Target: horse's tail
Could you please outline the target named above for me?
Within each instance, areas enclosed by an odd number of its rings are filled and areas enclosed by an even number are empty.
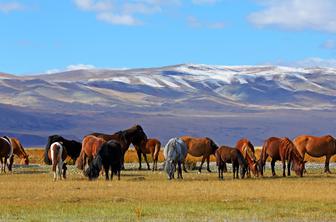
[[[49,136],[48,141],[45,148],[44,155],[44,160],[45,164],[50,165],[52,164],[52,161],[49,159],[48,154],[48,153],[50,149],[51,144],[52,140],[51,142],[51,136],[50,138]]]
[[[154,160],[157,161],[158,159],[158,158],[161,146],[161,142],[158,141],[155,146],[154,152],[153,156],[154,158],[153,162]]]
[[[77,159],[75,164],[78,169],[83,170],[84,168],[84,160],[83,162],[85,153],[82,149],[82,151],[80,153],[79,157]]]

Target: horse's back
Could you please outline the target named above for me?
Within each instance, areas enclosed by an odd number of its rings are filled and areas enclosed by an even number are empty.
[[[0,157],[4,157],[8,156],[11,151],[11,146],[10,142],[5,139],[6,138],[0,137]]]
[[[336,142],[335,138],[330,135],[327,135],[319,137],[308,135],[302,135],[295,138],[294,143],[301,154],[306,152],[310,155],[314,157],[320,157],[326,155],[330,155],[335,154],[336,150]]]
[[[198,137],[183,136],[181,137],[180,137],[185,143],[187,147],[188,153],[193,156],[198,157],[205,155],[209,155],[212,154],[212,150],[211,143],[210,139],[206,137]]]
[[[82,152],[83,152],[88,156],[95,156],[99,150],[100,146],[107,141],[103,140],[105,139],[99,138],[98,137],[91,135],[85,136],[82,142]]]

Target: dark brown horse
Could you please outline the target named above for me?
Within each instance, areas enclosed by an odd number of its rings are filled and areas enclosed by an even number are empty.
[[[283,176],[286,176],[285,170],[286,172],[286,160],[288,167],[288,176],[290,176],[290,167],[293,162],[293,169],[297,176],[303,176],[303,172],[305,164],[304,159],[300,155],[292,141],[287,138],[280,138],[272,137],[267,139],[264,144],[262,150],[260,160],[260,164],[261,174],[263,177],[263,170],[268,156],[272,157],[271,165],[272,171],[272,175],[275,176],[275,163],[277,160],[281,160],[283,165]]]
[[[244,138],[237,141],[236,146],[236,147],[241,153],[247,162],[248,163],[248,167],[247,176],[250,177],[250,171],[252,171],[253,175],[258,177],[259,175],[259,168],[257,163],[257,159],[255,156],[255,150],[253,145],[248,139]]]
[[[180,138],[186,143],[188,150],[188,154],[192,155],[190,156],[201,157],[202,155],[202,160],[201,164],[199,168],[200,173],[205,160],[207,160],[207,172],[211,172],[209,165],[210,157],[210,155],[215,154],[215,152],[218,148],[218,147],[214,142],[214,141],[207,137],[203,138],[196,138],[188,136],[184,136]],[[185,169],[185,165],[184,167],[184,171]]]
[[[161,142],[159,140],[152,138],[150,139],[148,139],[147,142],[144,142],[145,144],[141,146],[141,151],[143,154],[145,160],[147,164],[148,169],[150,169],[149,164],[147,159],[146,154],[151,154],[153,162],[152,171],[157,170],[157,164],[160,151],[161,146]]]
[[[66,180],[66,169],[67,171],[66,163],[64,162],[67,156],[67,154],[66,150],[63,146],[62,142],[55,142],[50,145],[50,148],[48,152],[48,156],[52,163],[52,170],[54,174],[54,181],[56,181],[58,176],[61,181],[63,175],[64,180],[65,178]]]
[[[76,164],[77,168],[83,170],[83,172],[84,172],[86,164],[88,163],[90,166],[90,164],[95,156],[96,156],[102,144],[106,142],[105,140],[92,135],[88,135],[83,138],[82,145],[82,149],[78,158],[77,159]]]
[[[10,138],[6,137],[0,137],[0,160],[2,167],[1,171],[5,173],[6,171],[5,169],[8,164],[7,160],[8,161],[12,156],[13,154],[13,148],[11,144]],[[10,170],[11,172],[11,169]]]
[[[124,169],[124,156],[130,145],[132,143],[135,148],[136,149],[139,161],[139,169],[141,169],[141,147],[147,140],[147,136],[140,125],[136,125],[130,128],[116,133],[111,135],[100,133],[94,133],[90,134],[98,137],[102,138],[107,141],[111,140],[115,140],[119,142],[122,148],[123,153],[123,157],[122,166]]]
[[[18,139],[16,138],[10,138],[10,140],[13,150],[13,154],[11,158],[10,159],[8,167],[10,171],[12,170],[12,166],[14,161],[14,155],[18,156],[21,160],[21,162],[19,163],[27,165],[29,164],[29,156],[25,151],[22,145]]]
[[[224,179],[223,174],[225,166],[226,168],[226,163],[230,163],[232,164],[233,178],[234,180],[235,178],[239,179],[238,173],[239,171],[239,166],[240,168],[240,174],[241,178],[244,178],[248,165],[242,154],[237,149],[225,146],[221,146],[221,147],[217,149],[215,153],[217,166],[218,166],[218,175],[219,179]]]
[[[297,137],[293,141],[296,146],[296,147],[302,158],[304,158],[304,157],[306,153],[311,156],[314,157],[319,157],[326,156],[325,165],[325,170],[323,170],[327,173],[330,173],[329,164],[330,158],[334,155],[336,154],[336,139],[333,137],[329,135],[318,137],[306,135],[302,135]]]

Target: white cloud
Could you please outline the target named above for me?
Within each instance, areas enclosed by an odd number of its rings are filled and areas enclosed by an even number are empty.
[[[326,40],[322,45],[322,48],[327,49],[335,49],[336,47],[336,41],[334,40],[328,39],[330,40]]]
[[[17,2],[9,1],[11,2],[0,2],[0,12],[7,13],[9,13],[13,11],[19,11],[24,9],[25,7],[21,4]]]
[[[297,67],[331,67],[336,68],[336,59],[325,59],[317,57],[312,57],[308,58],[304,58],[306,59],[290,62],[279,62],[275,64],[280,65],[281,65]]]
[[[220,21],[215,22],[211,22],[203,21],[199,20],[197,17],[193,16],[189,16],[187,19],[187,22],[190,27],[197,28],[204,28],[217,29],[221,29],[225,27],[225,23]]]
[[[198,5],[212,5],[217,3],[221,0],[192,0],[192,3]]]
[[[309,29],[328,32],[336,32],[336,18],[335,14],[336,8],[336,0],[258,0],[257,2],[261,4],[264,8],[257,12],[250,14],[248,18],[250,22],[259,27],[272,26],[293,30],[298,30]]]
[[[87,64],[73,64],[68,66],[64,69],[51,69],[46,71],[45,73],[47,74],[51,74],[61,72],[67,71],[80,70],[86,70],[93,69],[97,68],[93,65]]]
[[[138,15],[146,15],[150,14],[159,13],[163,10],[163,6],[176,5],[180,5],[180,0],[172,0],[168,1],[158,0],[129,0],[123,1],[113,0],[73,0],[76,6],[81,10],[86,11],[90,11],[95,13],[98,20],[106,22],[111,24],[118,25],[127,25],[131,26],[136,25],[143,24],[143,21],[138,18]]]

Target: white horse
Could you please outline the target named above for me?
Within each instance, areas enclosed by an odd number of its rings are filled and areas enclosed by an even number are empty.
[[[165,146],[164,150],[165,164],[164,170],[165,170],[168,176],[169,181],[170,180],[174,178],[174,174],[176,170],[176,163],[178,166],[178,178],[179,178],[183,179],[182,174],[182,169],[181,165],[184,161],[187,155],[187,147],[185,143],[179,138],[171,138]]]
[[[66,166],[64,162],[67,156],[66,151],[63,146],[62,143],[63,142],[53,142],[55,143],[51,144],[50,149],[48,153],[50,160],[51,158],[52,164],[52,170],[54,174],[54,181],[56,181],[58,176],[61,181],[62,178],[62,171],[64,180],[66,177]],[[59,171],[56,173],[57,169]]]

